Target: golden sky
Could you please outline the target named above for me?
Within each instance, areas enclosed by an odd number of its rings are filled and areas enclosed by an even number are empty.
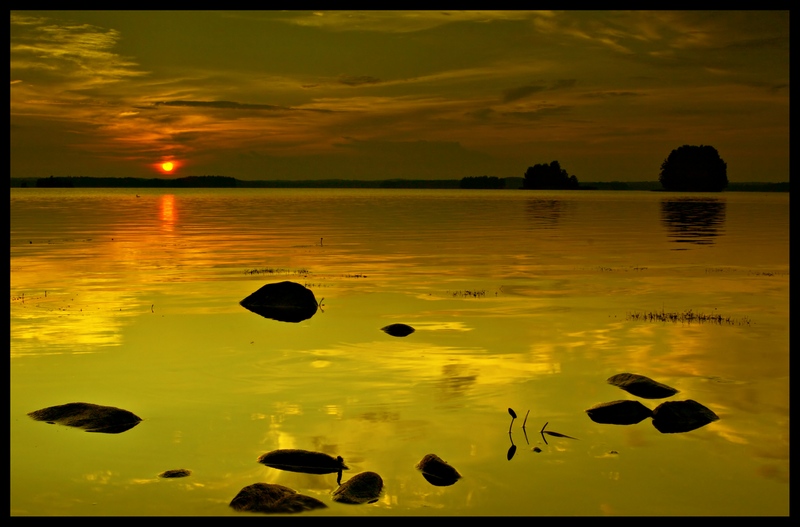
[[[789,181],[789,11],[228,11],[11,11],[10,16],[10,152],[12,177],[82,176],[165,177],[160,164],[172,160],[174,176],[221,175],[244,179],[459,179],[466,176],[522,177],[529,166],[555,161],[581,181],[656,181],[663,159],[681,145],[713,145],[727,164],[730,182]]]

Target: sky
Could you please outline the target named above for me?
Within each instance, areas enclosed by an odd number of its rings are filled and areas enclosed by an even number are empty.
[[[655,181],[669,152],[683,145],[712,145],[726,163],[729,182],[789,182],[789,11],[10,11],[10,177],[86,176],[147,178],[222,175],[244,180],[383,179],[457,179],[477,176],[522,177],[529,166],[554,161],[580,181]]]

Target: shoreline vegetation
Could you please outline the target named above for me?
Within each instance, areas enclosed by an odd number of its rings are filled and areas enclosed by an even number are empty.
[[[45,178],[10,178],[12,188],[387,188],[408,189],[412,188],[427,189],[523,189],[523,177],[494,178],[482,177],[468,177],[459,179],[426,180],[404,179],[368,180],[327,179],[307,180],[241,180],[226,176],[192,176],[177,178],[88,177],[84,176],[52,176]],[[580,183],[576,190],[638,190],[659,191],[663,188],[659,181],[633,181],[629,182],[612,181]],[[729,183],[725,191],[779,192],[789,192],[789,181],[763,183],[755,182]],[[481,185],[484,180],[489,184],[485,186]]]

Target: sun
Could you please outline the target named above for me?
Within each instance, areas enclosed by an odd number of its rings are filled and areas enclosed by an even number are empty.
[[[174,169],[174,165],[173,163],[168,161],[169,162],[164,162],[161,166],[162,169],[166,172],[170,172]]]

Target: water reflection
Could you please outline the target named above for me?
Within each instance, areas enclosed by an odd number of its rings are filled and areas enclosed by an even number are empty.
[[[710,245],[714,243],[714,238],[720,235],[720,231],[725,222],[726,203],[722,200],[711,198],[680,198],[680,199],[661,200],[661,218],[668,231],[668,236],[677,243],[691,243],[703,245]]]
[[[176,218],[175,201],[175,196],[170,194],[161,196],[159,203],[160,209],[160,218],[162,221],[162,225],[165,230],[169,231],[173,230]]]
[[[281,484],[311,496],[330,496],[335,477],[277,470],[253,462],[260,452],[298,447],[342,456],[355,471],[378,470],[390,489],[378,505],[384,514],[589,515],[601,510],[623,515],[696,514],[777,514],[788,510],[788,197],[728,195],[730,232],[723,250],[664,253],[670,247],[703,247],[668,242],[662,233],[673,224],[654,213],[665,196],[652,193],[494,194],[408,193],[339,193],[337,199],[259,189],[209,193],[183,189],[173,195],[118,195],[12,200],[11,404],[12,514],[96,514],[99,492],[104,514],[201,515],[236,513],[226,505],[241,488],[255,481]],[[597,425],[583,411],[594,403],[621,398],[622,391],[603,380],[621,371],[640,371],[669,384],[720,415],[714,424],[668,442],[649,424],[620,427]],[[69,400],[104,400],[143,412],[147,424],[113,438],[31,423],[24,412],[48,405],[53,395]],[[237,302],[268,280],[246,270],[281,270],[328,298],[331,308],[298,325],[268,321],[243,309]],[[753,317],[753,326],[630,321],[625,313],[655,310]],[[409,477],[412,462],[430,448],[461,469],[466,477],[448,488],[425,476]],[[159,483],[182,489],[156,501],[141,476],[174,465],[195,467],[202,478]],[[411,323],[417,332],[398,340],[377,330],[391,321]],[[658,495],[663,478],[684,482],[665,505]],[[113,440],[115,452],[98,457],[97,441]],[[354,514],[352,508],[329,507],[332,515]],[[510,405],[521,410],[516,420],[501,410]],[[546,499],[530,500],[532,488]]]
[[[558,226],[559,220],[564,211],[565,205],[563,201],[555,199],[550,199],[538,198],[527,201],[525,209],[529,225],[533,227],[544,229],[554,229]]]

